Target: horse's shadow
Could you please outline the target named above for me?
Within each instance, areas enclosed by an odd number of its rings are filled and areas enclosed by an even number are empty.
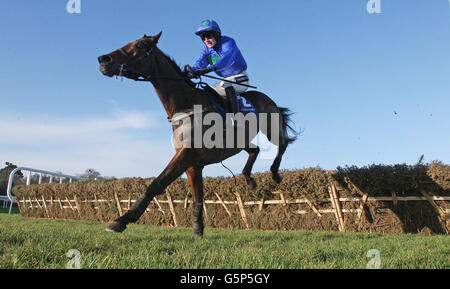
[[[337,172],[333,175],[333,179],[342,187],[349,192],[355,197],[361,197],[364,193],[371,197],[392,196],[393,191],[397,197],[416,196],[423,197],[422,191],[435,196],[450,196],[450,190],[445,175],[448,175],[449,166],[442,166],[444,174],[439,175],[439,167],[423,165],[418,164],[414,166],[402,165],[389,166],[377,165],[360,168],[355,167],[337,168]],[[377,201],[377,208],[371,210],[370,205],[364,207],[364,215],[367,221],[373,225],[379,217],[375,213],[387,209],[393,212],[401,223],[403,233],[425,233],[446,234],[448,229],[444,219],[440,214],[427,200],[422,201],[397,201],[397,204],[391,201],[382,202],[382,209]]]

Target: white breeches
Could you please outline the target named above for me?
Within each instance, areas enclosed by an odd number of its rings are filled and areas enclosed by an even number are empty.
[[[244,92],[248,89],[248,87],[223,81],[221,81],[212,86],[212,87],[219,95],[226,96],[225,88],[232,86],[235,90],[236,94],[240,94]],[[248,75],[246,71],[243,71],[242,73],[225,78],[224,79],[236,82],[239,82],[235,80],[238,79],[238,81],[240,77],[247,77],[248,79]],[[249,85],[249,80],[240,83]]]

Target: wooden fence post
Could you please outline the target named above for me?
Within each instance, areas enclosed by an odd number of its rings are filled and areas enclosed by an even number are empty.
[[[424,190],[420,190],[420,191],[422,194],[433,207],[435,208],[439,215],[443,217],[445,215],[445,211],[435,203],[431,196],[426,192]]]
[[[392,192],[393,203],[394,207],[397,207],[398,203],[398,201],[397,196],[395,192]]]
[[[264,197],[263,197],[260,202],[259,209],[259,211],[262,211],[264,204],[265,200]]]
[[[360,204],[358,215],[358,222],[360,221],[362,214],[364,210],[364,207],[366,203],[368,198],[368,194],[364,193],[362,198]]]
[[[175,211],[174,209],[174,205],[171,197],[169,193],[167,192],[166,191],[167,200],[168,198],[169,208],[171,213],[173,217],[174,225],[176,227],[178,227],[178,223]]]
[[[283,193],[282,191],[276,191],[271,193],[275,194],[279,194],[282,202],[283,206],[286,206],[287,203]]]
[[[228,209],[226,205],[217,193],[215,193],[216,196],[226,211],[229,216],[232,217],[232,216]]]
[[[46,213],[47,217],[50,218],[46,203],[44,196],[42,196],[43,205]]]
[[[203,200],[203,209],[206,221],[210,220],[209,219],[209,218],[206,206],[205,200]]]
[[[158,210],[164,214],[165,216],[165,212],[162,208],[159,202],[155,196],[153,199],[157,205],[158,206]]]
[[[335,197],[336,202],[338,210],[339,219],[341,224],[342,230],[344,233],[345,231],[345,224],[342,211],[342,205],[339,199],[339,196],[336,188],[334,184],[332,184],[332,190]]]
[[[96,194],[94,194],[94,209],[97,208],[97,204],[98,202]]]
[[[118,211],[119,213],[120,218],[123,214],[120,202],[116,192],[114,192],[114,196],[117,206]]]
[[[35,200],[38,205],[39,208],[42,209],[42,207],[39,202],[36,196]]]
[[[334,184],[331,184],[330,189],[329,187],[330,198],[332,202],[333,208],[334,209],[336,218],[338,222],[338,225],[339,231],[344,232],[345,232],[345,227],[344,225],[342,213],[339,200],[337,194]]]
[[[328,189],[330,197],[330,200],[332,204],[333,210],[334,211],[336,220],[338,224],[339,231],[341,231],[341,228],[338,215],[337,212],[336,205],[334,201],[333,192],[332,194],[331,186],[329,186]]]
[[[79,202],[78,202],[76,197],[74,194],[74,201],[77,208],[78,213],[81,219],[82,217],[82,215],[80,209],[81,209],[80,206]]]
[[[67,196],[66,198],[67,202],[68,202],[70,207],[72,210],[73,212],[75,210],[72,205],[69,199],[68,198]]]
[[[306,202],[310,208],[314,211],[319,218],[323,217],[322,216],[318,209],[317,209],[311,201],[308,201],[310,200],[305,197],[307,196],[303,196],[306,201]]]
[[[236,198],[238,203],[238,205],[241,215],[243,221],[247,229],[249,229],[249,227],[246,216],[244,207],[240,194],[236,193],[235,194]]]

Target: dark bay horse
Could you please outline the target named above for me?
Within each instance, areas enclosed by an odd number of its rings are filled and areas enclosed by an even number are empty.
[[[176,153],[162,172],[148,187],[145,193],[141,195],[131,208],[123,215],[108,225],[106,230],[112,232],[122,232],[128,223],[137,221],[144,212],[153,198],[164,192],[165,188],[185,172],[187,176],[193,191],[194,214],[193,233],[198,236],[203,236],[203,193],[202,170],[207,165],[220,162],[244,150],[250,155],[242,172],[250,186],[256,187],[256,183],[251,176],[251,171],[260,149],[250,142],[260,130],[270,141],[278,146],[278,153],[270,169],[274,180],[279,183],[281,178],[278,172],[282,157],[289,143],[293,142],[297,135],[289,124],[289,109],[279,107],[266,95],[257,91],[250,91],[241,94],[252,103],[259,115],[267,115],[267,122],[270,124],[275,117],[279,120],[275,128],[278,133],[273,137],[273,125],[264,125],[257,119],[257,131],[250,132],[248,124],[239,129],[245,130],[246,138],[244,146],[235,146],[236,140],[232,139],[234,146],[223,148],[219,147],[193,146],[188,145],[177,137],[174,138]],[[152,83],[159,98],[165,109],[174,132],[181,128],[184,134],[195,134],[191,120],[194,120],[193,107],[198,104],[207,109],[201,111],[202,116],[206,114],[211,106],[210,98],[207,90],[196,88],[196,84],[184,76],[183,72],[178,65],[156,46],[161,34],[154,36],[145,36],[135,41],[129,43],[123,47],[108,54],[98,57],[100,71],[108,77],[121,76],[138,81],[148,81]],[[211,124],[201,124],[202,133],[211,128]],[[292,136],[287,135],[289,129],[296,134]],[[186,113],[184,117],[178,118],[179,113]],[[231,127],[235,132],[239,127]]]

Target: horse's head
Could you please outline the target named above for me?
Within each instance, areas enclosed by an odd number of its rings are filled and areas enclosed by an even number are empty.
[[[109,77],[116,76],[122,76],[136,80],[141,76],[149,74],[150,65],[149,62],[151,54],[157,43],[161,35],[161,31],[158,35],[152,36],[145,36],[127,44],[121,48],[110,53],[98,57],[100,71],[105,75]]]

